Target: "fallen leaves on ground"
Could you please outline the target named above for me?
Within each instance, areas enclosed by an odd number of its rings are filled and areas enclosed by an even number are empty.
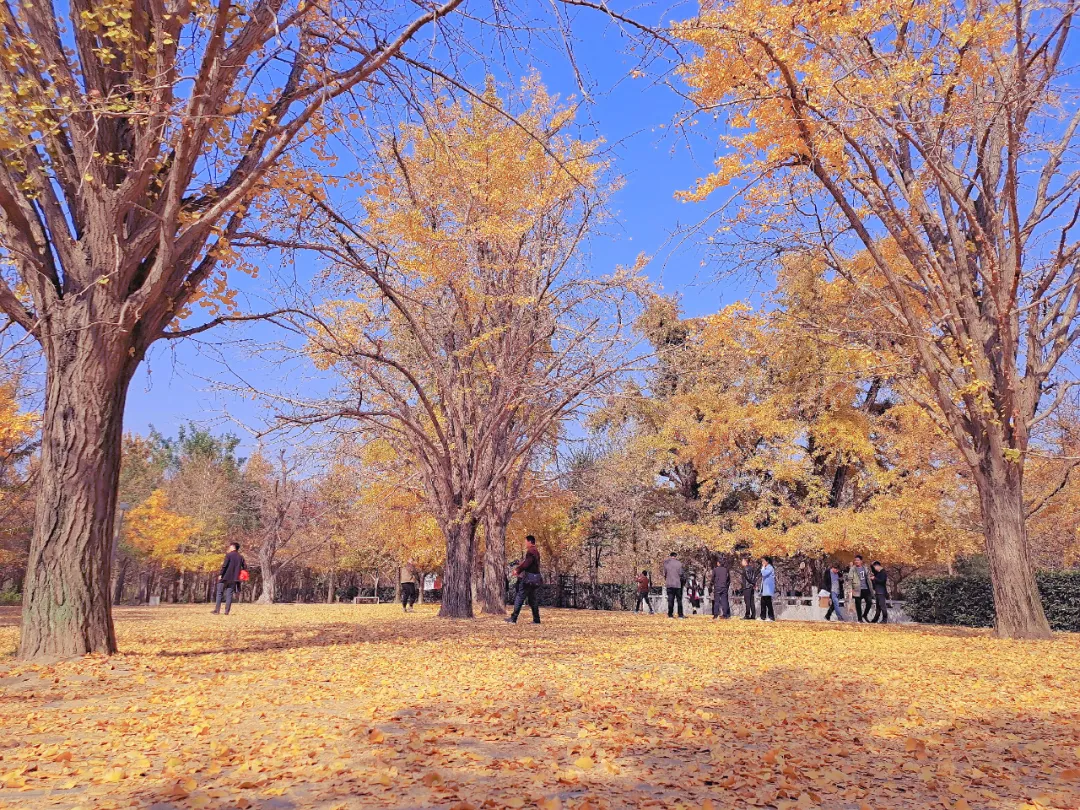
[[[39,665],[14,661],[17,611],[0,614],[0,724],[0,808],[317,808],[539,808],[547,810],[772,808],[776,810],[926,808],[952,810],[1078,808],[1080,798],[1080,637],[1061,635],[1051,642],[1005,642],[981,632],[915,628],[668,619],[616,613],[546,610],[545,624],[508,626],[495,618],[451,622],[436,618],[431,607],[406,616],[391,606],[244,606],[229,616],[209,616],[205,606],[119,609],[116,622],[123,654]]]

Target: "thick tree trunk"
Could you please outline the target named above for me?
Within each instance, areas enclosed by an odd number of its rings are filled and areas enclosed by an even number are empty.
[[[1043,609],[1034,574],[1025,525],[1021,465],[996,457],[988,450],[989,457],[974,473],[979,492],[986,549],[990,570],[995,606],[997,634],[1004,638],[1042,639],[1051,637],[1051,631]]]
[[[332,568],[329,573],[329,581],[326,600],[327,604],[332,604],[334,600],[334,572]]]
[[[260,564],[262,583],[262,587],[260,595],[257,601],[258,604],[273,604],[277,595],[277,589],[276,574],[271,561],[260,558]]]
[[[506,522],[495,517],[490,517],[485,520],[485,548],[483,560],[483,579],[481,596],[482,612],[486,614],[504,615],[506,611],[506,570],[507,566],[506,553]]]
[[[103,337],[92,322],[109,321],[109,313],[95,313],[86,308],[82,313],[91,323],[78,322],[65,329],[50,321],[43,340],[48,369],[42,431],[39,490],[28,564],[19,653],[21,659],[44,659],[117,651],[111,611],[110,577],[114,522],[121,457],[122,422],[127,389],[136,361],[125,348]]]
[[[439,616],[447,618],[473,618],[472,589],[472,571],[474,556],[477,523],[475,519],[469,519],[444,529],[447,546],[446,563],[444,568],[442,602]]]

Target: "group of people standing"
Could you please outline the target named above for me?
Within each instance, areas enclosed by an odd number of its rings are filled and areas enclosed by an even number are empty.
[[[826,620],[831,620],[834,614],[839,621],[846,621],[842,606],[845,595],[845,580],[853,595],[858,622],[884,623],[888,622],[888,610],[887,575],[882,564],[876,560],[867,568],[861,555],[856,555],[854,562],[845,576],[834,561],[824,575],[821,586],[822,593],[828,592],[829,608],[825,616]],[[870,618],[870,607],[876,607],[874,618]]]
[[[777,577],[772,556],[762,556],[758,566],[749,556],[741,559],[736,584],[726,561],[721,558],[716,559],[708,581],[712,594],[712,614],[714,619],[731,617],[730,595],[733,590],[742,596],[745,608],[744,620],[756,620],[759,608],[762,621],[775,621],[774,598],[777,591]],[[845,596],[845,582],[855,597],[856,614],[859,622],[888,622],[887,574],[879,560],[866,567],[861,555],[857,555],[847,574],[842,574],[838,563],[834,562],[826,569],[821,581],[820,598],[830,600],[825,620],[846,620],[842,607]],[[675,551],[662,563],[669,618],[684,618],[683,596],[687,581],[685,570]],[[654,613],[649,597],[652,584],[647,569],[636,577],[637,593],[635,612],[642,612],[643,606]],[[805,562],[801,566],[794,593],[798,597],[813,597],[812,573]],[[690,582],[691,593],[696,593],[696,583]],[[876,607],[875,616],[870,618],[870,607]]]

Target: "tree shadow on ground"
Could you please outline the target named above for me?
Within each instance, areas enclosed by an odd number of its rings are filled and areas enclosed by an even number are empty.
[[[889,697],[879,684],[844,677],[825,682],[796,667],[745,672],[741,678],[688,686],[679,701],[669,692],[638,685],[624,715],[610,715],[603,735],[580,735],[597,711],[568,684],[547,686],[533,704],[572,707],[566,714],[584,712],[583,722],[556,729],[541,723],[529,726],[529,695],[522,694],[523,715],[495,724],[482,721],[487,711],[506,712],[507,703],[485,711],[464,700],[421,701],[372,726],[386,738],[379,747],[357,739],[347,773],[304,780],[294,775],[269,780],[283,795],[260,798],[258,788],[244,792],[260,810],[380,807],[407,810],[426,808],[509,807],[508,798],[521,797],[529,808],[542,798],[559,797],[563,808],[700,807],[710,799],[716,808],[791,807],[805,794],[809,806],[841,810],[863,807],[907,808],[950,807],[962,799],[973,808],[1012,807],[1041,794],[1047,807],[1080,807],[1080,791],[1044,770],[1041,755],[1047,746],[1068,741],[1060,719],[1049,714],[1030,716],[1017,735],[1015,714],[966,719],[950,728],[900,725],[911,721],[910,706]],[[163,793],[138,799],[153,810],[187,806]],[[605,738],[622,731],[628,742],[614,753]],[[689,709],[712,716],[702,723],[687,724]],[[586,769],[576,765],[582,756],[595,763]]]

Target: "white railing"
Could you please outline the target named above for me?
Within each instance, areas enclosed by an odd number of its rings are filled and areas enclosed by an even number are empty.
[[[777,620],[824,621],[829,606],[822,607],[817,596],[810,597],[778,596],[773,597],[774,610]],[[888,600],[889,623],[910,623],[903,600]],[[658,594],[650,594],[649,601],[656,613],[667,613],[667,596],[666,592]],[[741,595],[728,597],[732,617],[741,618],[745,613],[745,604]],[[846,619],[850,621],[856,621],[855,604],[853,598],[846,598],[840,603]],[[702,598],[698,614],[711,615],[712,607],[712,593],[706,593]],[[692,608],[684,589],[683,604],[684,615],[692,615]],[[755,615],[760,616],[760,594],[755,593]],[[871,603],[871,617],[876,613],[876,607]]]

